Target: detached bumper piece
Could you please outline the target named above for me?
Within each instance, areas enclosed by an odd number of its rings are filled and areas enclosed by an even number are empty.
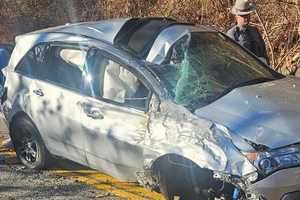
[[[288,193],[284,195],[281,199],[282,200],[299,200],[300,198],[300,191],[295,191],[297,192]]]

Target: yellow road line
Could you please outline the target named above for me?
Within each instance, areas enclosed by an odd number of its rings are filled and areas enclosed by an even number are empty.
[[[9,149],[2,146],[1,145],[2,143],[5,139],[1,137],[0,138],[0,158],[1,156],[4,160],[6,164],[17,164],[18,162],[17,157],[16,159],[16,154],[13,149]]]
[[[130,200],[165,200],[163,196],[155,192],[153,192],[134,183],[123,182],[94,170],[86,170],[70,171],[60,170],[55,172],[59,175],[72,178],[78,181],[86,183],[104,191],[109,192],[117,196]]]

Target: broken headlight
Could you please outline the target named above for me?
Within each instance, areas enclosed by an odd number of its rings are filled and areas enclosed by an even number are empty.
[[[300,147],[299,145],[297,146],[292,146],[266,152],[257,153],[245,153],[246,157],[253,162],[258,169],[266,175],[268,175],[278,170],[291,167],[300,166]],[[252,155],[256,154],[256,156]]]

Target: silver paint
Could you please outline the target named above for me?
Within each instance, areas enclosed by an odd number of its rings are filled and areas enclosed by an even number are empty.
[[[300,79],[289,77],[280,80],[253,85],[237,88],[214,102],[206,106],[199,109],[195,112],[197,116],[205,118],[224,125],[231,131],[241,137],[251,141],[257,144],[262,144],[267,146],[270,148],[278,148],[300,142],[299,132],[300,126],[300,101],[299,103],[300,93],[294,86],[300,83]]]

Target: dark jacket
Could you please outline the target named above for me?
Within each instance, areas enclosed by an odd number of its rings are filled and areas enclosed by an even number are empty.
[[[227,33],[228,36],[233,39],[241,45],[252,52],[253,53],[258,57],[264,58],[269,65],[269,60],[267,56],[265,43],[262,37],[258,31],[257,28],[251,26],[247,26],[247,28],[240,28],[240,27],[236,25],[230,29]]]

